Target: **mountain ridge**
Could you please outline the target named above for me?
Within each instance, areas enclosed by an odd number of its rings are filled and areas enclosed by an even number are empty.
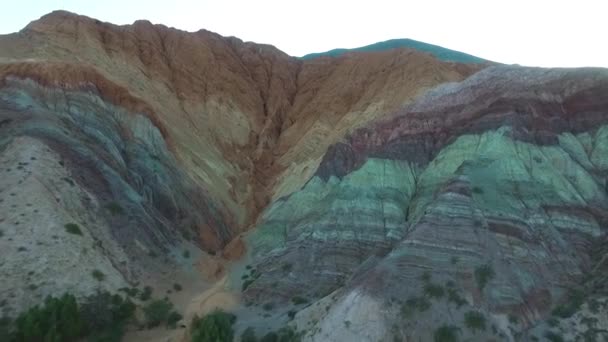
[[[2,317],[13,317],[48,296],[70,291],[80,300],[100,290],[114,291],[144,285],[178,303],[185,323],[218,307],[239,316],[234,328],[238,335],[250,326],[260,336],[291,329],[305,341],[401,340],[481,340],[530,341],[560,333],[567,340],[605,336],[608,293],[605,280],[608,221],[608,101],[608,72],[602,68],[552,69],[446,61],[433,54],[405,48],[354,51],[330,58],[297,59],[269,45],[259,45],[203,30],[187,32],[142,20],[121,27],[60,10],[40,18],[18,33],[0,37],[0,211],[0,295]],[[189,341],[189,329],[169,331],[133,331],[126,340]]]

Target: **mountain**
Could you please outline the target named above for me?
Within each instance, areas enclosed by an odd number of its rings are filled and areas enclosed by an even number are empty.
[[[461,52],[444,48],[439,46],[426,43],[410,39],[393,39],[389,40],[351,49],[347,49],[341,48],[319,53],[313,53],[302,56],[301,58],[305,60],[320,57],[337,57],[346,53],[359,52],[375,52],[401,48],[408,48],[423,52],[429,53],[440,60],[464,63],[481,63],[488,62],[487,60]]]
[[[596,68],[548,69],[500,65],[457,52],[409,40],[388,41],[357,50],[294,58],[273,47],[224,37],[208,31],[186,32],[141,20],[123,27],[59,10],[36,20],[19,32],[0,37],[0,241],[0,297],[3,317],[13,317],[51,296],[69,292],[81,300],[100,290],[114,292],[151,286],[155,299],[167,295],[185,317],[183,324],[218,307],[236,314],[236,336],[250,326],[258,336],[290,327],[304,341],[459,341],[499,341],[570,340],[606,337],[608,301],[606,294],[608,135],[608,70]],[[124,340],[188,341],[189,329],[140,331],[131,328]]]

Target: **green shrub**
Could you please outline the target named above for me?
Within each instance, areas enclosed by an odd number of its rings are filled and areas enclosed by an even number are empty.
[[[459,308],[467,303],[465,299],[461,297],[457,290],[453,288],[448,288],[447,291],[447,297],[448,301],[453,303]]]
[[[434,342],[456,342],[459,340],[458,335],[460,329],[454,326],[450,325],[445,325],[436,329],[433,336],[434,340]]]
[[[135,297],[138,295],[139,291],[139,289],[135,287],[131,288],[125,287],[121,288],[118,291],[124,292],[127,296],[131,297]]]
[[[255,330],[251,327],[249,327],[242,333],[241,338],[241,342],[257,342],[257,338],[255,334]]]
[[[416,309],[420,312],[423,312],[427,310],[431,307],[431,302],[427,298],[423,297],[409,297],[406,301],[401,308],[401,313],[406,317],[411,317],[414,313]]]
[[[473,187],[472,192],[478,194],[482,194],[484,192],[482,188],[478,186],[474,186],[476,187]]]
[[[232,327],[236,320],[236,316],[219,310],[209,314],[202,318],[194,317],[192,323],[192,335],[191,342],[231,342],[233,339],[234,332]]]
[[[124,214],[124,210],[123,209],[118,203],[114,202],[110,202],[105,206],[107,210],[111,213],[112,216],[120,215]]]
[[[165,299],[163,300],[155,300],[146,305],[143,309],[147,327],[150,328],[155,327],[168,320],[168,319],[173,307],[172,303]]]
[[[173,329],[175,329],[177,325],[177,324],[183,317],[182,315],[175,311],[173,311],[168,315],[167,320],[167,326]]]
[[[96,269],[91,272],[91,273],[93,277],[94,278],[98,281],[102,281],[105,280],[106,277],[104,273],[97,269]]]
[[[294,305],[297,305],[304,304],[308,303],[308,300],[306,298],[299,296],[295,296],[291,299]]]
[[[242,285],[242,291],[244,291],[256,280],[254,279],[248,279],[244,281]]]
[[[426,295],[432,298],[442,298],[444,295],[444,290],[442,286],[437,284],[429,283],[427,283],[424,287],[424,291]]]
[[[518,323],[519,320],[517,316],[513,314],[509,314],[508,317],[509,322],[514,325],[518,324]]]
[[[486,264],[476,268],[474,273],[478,286],[480,290],[483,290],[487,283],[494,278],[495,274],[495,273],[491,265],[487,264]]]
[[[69,223],[64,225],[65,228],[68,233],[76,235],[83,235],[81,230],[79,226],[77,224],[73,223]]]
[[[279,340],[278,334],[275,332],[269,332],[261,338],[260,342],[278,342]]]
[[[431,280],[431,276],[430,272],[426,271],[425,270],[421,276],[421,280],[424,282],[429,282]]]
[[[268,302],[266,303],[261,307],[266,311],[271,311],[274,307],[274,303],[270,302]]]
[[[568,292],[566,299],[564,303],[557,306],[553,311],[553,315],[563,318],[568,318],[578,311],[582,304],[584,303],[585,297],[584,293],[580,290],[572,289]]]
[[[86,341],[105,341],[120,341],[124,334],[127,323],[132,318],[135,311],[135,305],[128,299],[124,299],[118,295],[112,295],[108,292],[100,292],[88,297],[80,309],[80,314],[86,325],[87,330],[91,337]]]
[[[263,336],[260,340],[260,342],[298,342],[301,340],[301,336],[293,328],[289,327],[284,327],[276,332],[270,332]]]
[[[150,299],[153,291],[152,287],[146,285],[140,295],[139,299],[142,301],[146,301]]]
[[[77,302],[74,296],[66,294],[59,298],[47,297],[42,307],[36,306],[21,314],[15,321],[15,341],[75,341],[84,335],[85,329],[84,321],[80,315]]]
[[[464,316],[465,320],[465,324],[469,329],[473,331],[473,332],[477,330],[484,331],[486,328],[486,321],[485,317],[482,313],[475,311],[468,311],[470,312],[466,312]]]
[[[546,331],[544,335],[546,339],[552,342],[564,342],[564,341],[563,337],[554,332],[550,331]]]
[[[190,258],[190,251],[188,250],[184,250],[183,253],[183,257],[186,258]]]
[[[286,272],[290,272],[292,269],[292,264],[290,263],[287,263],[283,264],[281,268],[282,268],[282,270]]]
[[[176,291],[180,291],[182,290],[182,286],[178,283],[176,283],[173,285],[173,289]]]

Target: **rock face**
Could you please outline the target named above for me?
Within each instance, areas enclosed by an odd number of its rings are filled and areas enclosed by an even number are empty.
[[[4,310],[28,307],[46,295],[66,291],[84,295],[99,287],[113,289],[137,282],[147,274],[163,273],[178,263],[184,247],[195,245],[212,254],[223,249],[236,235],[252,225],[269,200],[296,190],[313,174],[327,147],[353,128],[395,110],[425,90],[443,82],[461,80],[485,65],[444,62],[418,51],[403,49],[370,54],[300,61],[270,46],[253,44],[205,31],[189,33],[142,21],[126,26],[117,26],[59,10],[33,22],[18,33],[0,37],[0,120],[3,178],[0,199],[3,262],[0,268],[4,281],[0,288],[0,295],[9,301]],[[67,274],[63,283],[38,284],[34,279],[46,279],[57,273]],[[98,268],[109,280],[100,282],[87,275],[85,281],[74,281]],[[24,259],[19,248],[42,250],[45,245],[43,262],[37,252]],[[83,235],[66,234],[68,224],[78,224]]]
[[[608,134],[608,71],[602,69],[544,69],[446,61],[437,46],[429,53],[401,47],[348,52],[336,57],[294,59],[271,46],[248,43],[203,31],[188,33],[143,21],[121,27],[65,12],[54,12],[32,23],[19,33],[0,37],[0,173],[0,267],[3,314],[11,315],[38,302],[45,295],[68,291],[83,296],[102,288],[113,290],[178,266],[184,247],[215,253],[224,250],[227,260],[245,259],[228,270],[234,291],[243,291],[237,330],[253,325],[259,334],[289,323],[310,341],[530,340],[562,334],[566,340],[606,337],[608,301],[606,295]],[[102,282],[90,275],[95,269],[107,278]]]
[[[606,288],[597,281],[606,276],[597,270],[602,265],[593,246],[605,239],[608,214],[606,183],[607,110],[608,72],[600,69],[554,70],[500,66],[487,68],[459,83],[446,84],[433,89],[390,118],[358,130],[328,150],[314,177],[299,191],[271,205],[258,226],[248,237],[254,254],[253,259],[260,276],[244,292],[252,302],[288,301],[295,295],[314,301],[329,295],[333,301],[326,311],[297,321],[298,328],[312,329],[306,339],[324,341],[344,341],[359,336],[364,340],[431,340],[438,334],[451,332],[463,338],[520,340],[540,336],[545,332],[529,329],[559,305],[569,305],[567,291],[580,291],[585,295],[567,317],[571,317],[583,302],[605,300]],[[567,335],[573,339],[596,329],[590,326],[578,333],[572,329]],[[475,327],[473,317],[481,317],[485,328]]]

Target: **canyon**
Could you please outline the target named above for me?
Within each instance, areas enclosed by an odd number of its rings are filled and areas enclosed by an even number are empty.
[[[186,328],[191,318],[219,308],[236,314],[236,335],[251,327],[258,336],[289,326],[305,341],[442,341],[471,341],[608,340],[608,249],[608,70],[599,68],[551,69],[505,65],[411,40],[387,41],[366,48],[292,57],[269,45],[256,44],[206,31],[186,32],[142,20],[123,27],[58,10],[36,20],[17,33],[0,36],[0,198],[0,312],[10,318],[50,296],[69,292],[81,298],[100,290],[115,291],[144,283],[170,298],[182,309]],[[180,341],[189,339],[188,328],[171,331],[129,332],[124,340]],[[181,294],[170,291],[176,280],[185,285]]]

